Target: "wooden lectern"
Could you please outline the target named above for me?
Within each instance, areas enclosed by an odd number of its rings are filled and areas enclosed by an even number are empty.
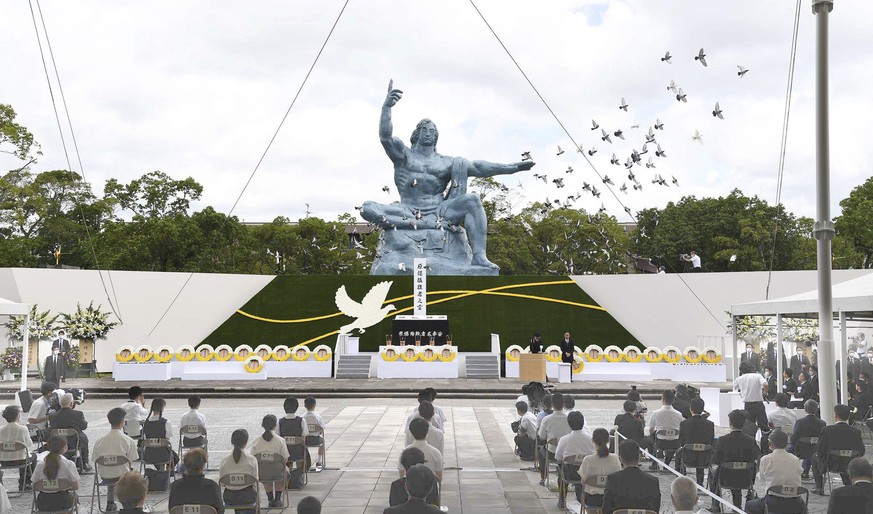
[[[546,382],[546,363],[545,354],[541,353],[537,354],[524,353],[520,355],[519,366],[519,380],[522,382],[529,382],[533,381]]]

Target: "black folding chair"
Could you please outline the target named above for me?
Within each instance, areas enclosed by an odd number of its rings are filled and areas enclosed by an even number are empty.
[[[823,473],[824,477],[826,480],[829,491],[832,491],[831,473],[846,474],[848,470],[848,465],[851,460],[860,455],[854,450],[849,450],[843,449],[841,450],[830,450],[827,456]]]
[[[683,474],[687,474],[689,469],[696,471],[699,469],[705,469],[708,477],[712,472],[711,460],[712,462],[713,449],[711,445],[696,443],[684,444],[681,449],[681,463],[679,471]]]
[[[764,503],[765,507],[765,514],[805,514],[808,510],[809,490],[804,487],[792,486],[782,485],[784,486],[772,486],[767,489]]]
[[[663,429],[656,431],[654,439],[654,445],[656,452],[656,456],[660,456],[664,458],[666,463],[666,453],[671,452],[675,453],[680,448],[678,439],[679,431],[671,429]],[[659,455],[662,451],[663,455]]]
[[[720,489],[739,490],[745,490],[747,493],[747,497],[758,497],[754,489],[755,473],[755,462],[725,462],[720,464],[718,475]]]

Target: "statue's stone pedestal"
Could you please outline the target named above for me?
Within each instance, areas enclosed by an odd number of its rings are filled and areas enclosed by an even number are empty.
[[[413,258],[427,258],[428,275],[440,275],[495,276],[499,274],[499,269],[476,266],[472,266],[472,253],[464,228],[456,230],[423,229],[419,230],[383,230],[376,251],[377,256],[371,268],[371,275],[411,275],[413,271]]]

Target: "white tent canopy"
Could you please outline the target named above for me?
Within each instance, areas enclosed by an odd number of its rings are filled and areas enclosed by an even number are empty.
[[[787,317],[797,316],[802,317],[808,316],[817,317],[818,309],[818,289],[807,292],[765,301],[736,304],[731,306],[732,316],[772,315],[781,315]],[[835,312],[842,312],[851,318],[862,318],[873,319],[873,273],[833,285],[833,307]]]
[[[13,316],[25,316],[25,322],[22,330],[24,335],[22,355],[21,386],[21,390],[26,390],[28,353],[29,347],[29,325],[30,321],[29,316],[30,310],[30,306],[26,304],[14,302],[6,299],[0,298],[0,315]]]

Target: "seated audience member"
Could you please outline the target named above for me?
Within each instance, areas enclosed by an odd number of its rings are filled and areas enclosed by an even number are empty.
[[[859,381],[854,384],[854,387],[857,393],[854,399],[850,401],[850,407],[852,407],[852,420],[858,420],[864,422],[866,422],[868,418],[867,416],[873,408],[873,391],[870,391],[868,384],[865,382]],[[866,424],[869,426],[872,424],[868,423]]]
[[[597,452],[586,456],[583,460],[578,472],[583,483],[590,476],[598,476],[609,475],[621,469],[621,464],[618,456],[609,452],[608,445],[610,438],[609,434],[604,428],[598,428],[593,431],[592,440]],[[583,485],[584,498],[581,497],[577,488],[577,500],[584,505],[591,506],[602,506],[603,500],[604,488],[591,485]]]
[[[811,399],[815,400],[815,395],[814,384],[808,380],[807,373],[800,373],[798,376],[798,381],[797,390],[794,396],[800,399],[799,401],[790,402],[790,408],[801,408],[805,403],[807,401]]]
[[[833,466],[835,459],[829,456],[829,452],[833,450],[852,450],[855,457],[865,456],[865,447],[860,430],[847,424],[850,414],[849,406],[839,404],[834,406],[835,424],[822,428],[815,456],[812,462],[812,467],[816,488],[813,492],[823,496],[823,474],[829,463]],[[847,471],[839,474],[845,486],[852,485]]]
[[[405,503],[408,499],[408,494],[406,491],[406,478],[402,477],[392,482],[389,495],[389,506],[395,506]],[[400,461],[407,473],[410,468],[417,464],[425,464],[425,454],[418,448],[414,447],[404,448],[401,454]],[[434,487],[426,499],[426,503],[439,506],[440,503],[438,487]]]
[[[647,404],[643,401],[639,392],[635,389],[635,385],[633,389],[627,393],[627,399],[636,403],[636,408],[634,414],[643,417],[647,414],[648,410]]]
[[[445,432],[445,425],[447,418],[443,410],[439,406],[434,403],[438,395],[437,391],[433,387],[429,387],[424,389],[428,394],[428,400],[433,404],[435,415],[439,420],[439,428]]]
[[[57,384],[50,382],[42,382],[40,390],[42,395],[35,400],[31,406],[28,416],[27,423],[36,427],[41,438],[46,439],[48,435],[47,429],[49,418],[48,411],[50,406],[49,401],[49,397],[56,388],[57,390]]]
[[[122,506],[121,514],[144,514],[143,508],[147,492],[147,481],[140,473],[128,471],[121,475],[115,483],[115,490],[118,500]]]
[[[122,408],[116,407],[109,411],[107,418],[111,428],[108,433],[95,442],[92,456],[95,462],[102,457],[111,456],[123,456],[130,460],[128,464],[99,466],[96,471],[103,480],[108,482],[107,505],[107,511],[111,512],[117,510],[115,503],[115,489],[117,485],[114,481],[132,469],[132,463],[138,460],[137,443],[123,432],[124,422],[126,414]]]
[[[268,414],[263,418],[261,427],[264,428],[263,434],[256,439],[252,446],[251,453],[255,456],[261,453],[271,453],[281,455],[287,461],[289,456],[288,449],[283,439],[274,432],[278,423],[277,419],[273,414]],[[265,493],[268,499],[268,508],[283,508],[282,492],[284,489],[284,481],[264,484]]]
[[[83,459],[83,469],[88,472],[92,469],[89,463],[89,441],[87,436],[84,431],[88,425],[83,413],[74,409],[75,407],[73,395],[69,393],[65,393],[60,399],[61,410],[50,415],[49,424],[50,430],[59,429],[75,429],[78,434],[78,447]],[[68,437],[68,445],[75,439]]]
[[[245,448],[248,442],[248,432],[243,429],[236,429],[231,436],[231,443],[233,447],[233,452],[221,461],[219,469],[219,477],[235,474],[252,475],[256,480],[258,477],[258,466],[257,459],[252,455],[246,452]],[[254,485],[245,486],[225,485],[223,496],[224,502],[230,505],[239,505],[250,504],[258,501],[257,491]],[[255,509],[236,509],[234,514],[253,514]]]
[[[783,381],[782,392],[789,396],[789,399],[797,390],[797,383],[793,376],[793,371],[789,368],[783,369]]]
[[[517,413],[520,417],[517,427],[517,434],[514,439],[517,447],[517,453],[522,460],[529,461],[533,461],[535,454],[535,445],[537,428],[536,425],[536,419],[533,414],[528,411],[528,404],[523,401],[517,401],[516,406]]]
[[[619,471],[613,473],[608,476],[603,499],[603,514],[612,514],[614,510],[625,509],[647,509],[659,512],[661,503],[659,483],[656,477],[648,474],[639,469],[640,453],[640,446],[634,441],[627,440],[620,443],[619,448],[619,457],[624,468]]]
[[[420,417],[432,425],[428,430],[426,438],[427,443],[436,448],[442,454],[444,450],[444,435],[442,431],[434,426],[432,421],[435,415],[431,402],[427,401],[423,401],[419,404],[418,411]],[[406,433],[405,444],[407,447],[413,443],[414,437],[407,425]]]
[[[613,424],[616,430],[626,438],[637,442],[640,446],[644,448],[648,446],[644,434],[644,417],[636,415],[637,403],[627,399],[623,404],[624,413],[616,416]],[[615,442],[611,441],[610,446],[611,451],[614,450],[613,446]]]
[[[289,436],[300,437],[304,439],[309,435],[308,426],[302,417],[297,416],[296,413],[299,407],[299,401],[294,397],[289,397],[284,400],[283,407],[285,416],[279,420],[279,434],[282,438]],[[311,464],[311,460],[307,449],[303,443],[297,445],[288,445],[289,459],[290,462],[299,462],[304,461],[304,465],[308,468]]]
[[[773,400],[778,392],[777,387],[776,373],[774,367],[770,366],[766,366],[764,369],[764,377],[767,382],[768,387],[766,399]]]
[[[145,407],[145,400],[143,390],[138,386],[131,386],[128,391],[129,400],[122,404],[121,408],[125,410],[126,415],[125,424],[125,431],[130,437],[135,438],[141,437],[140,428],[142,423],[149,416],[149,412]]]
[[[542,409],[537,416],[537,426],[539,426],[544,418],[549,415],[553,413],[552,398],[551,394],[548,394],[543,397],[542,402]]]
[[[564,411],[569,414],[572,411],[576,411],[575,404],[575,399],[571,395],[567,394],[563,394],[564,407]]]
[[[304,398],[304,406],[306,411],[302,416],[306,424],[318,427],[319,436],[310,434],[306,438],[306,442],[307,446],[318,446],[318,457],[316,466],[324,466],[325,445],[324,447],[324,432],[326,425],[321,416],[315,412],[316,404],[316,399],[311,396]]]
[[[203,449],[197,448],[189,451],[184,455],[183,462],[185,470],[183,477],[174,481],[171,486],[167,508],[171,509],[178,505],[208,505],[214,507],[218,514],[223,514],[224,508],[219,487],[215,481],[204,477],[204,470],[207,464],[207,454]]]
[[[697,396],[689,402],[691,417],[680,422],[680,429],[679,442],[680,448],[687,444],[704,444],[712,446],[714,442],[714,423],[702,417],[705,407],[705,401]],[[697,452],[680,450],[677,459],[677,463],[683,463],[687,467],[696,467],[696,478],[698,484],[703,485],[705,462],[701,461],[702,456]]]
[[[768,420],[768,425],[771,431],[778,428],[780,428],[787,434],[793,431],[793,428],[797,420],[797,415],[793,410],[788,408],[789,400],[788,396],[783,393],[779,393],[775,395],[776,409],[767,414]],[[771,432],[762,432],[761,443],[762,454],[769,454],[769,448],[767,440]]]
[[[522,394],[516,398],[515,402],[516,404],[520,401],[526,402],[528,409],[526,410],[533,412],[530,400],[528,394],[529,384],[524,384],[521,389]]]
[[[431,394],[429,390],[425,389],[418,393],[418,399],[419,407],[422,402],[431,402]],[[436,415],[430,420],[431,425],[443,431],[443,423],[442,418]],[[415,418],[421,417],[417,407],[408,415],[404,426],[408,427],[410,422]],[[434,409],[435,415],[436,413],[436,409]]]
[[[760,459],[760,476],[765,492],[769,487],[778,486],[801,486],[801,477],[802,469],[800,461],[797,457],[785,451],[788,443],[788,437],[786,433],[777,428],[770,433],[769,444],[771,452]],[[802,500],[779,498],[773,497],[767,505],[770,512],[789,512],[802,511],[804,503]],[[745,502],[745,511],[749,514],[763,514],[765,510],[765,502],[769,501],[764,497]]]
[[[539,439],[547,444],[538,449],[538,457],[541,478],[540,485],[545,485],[546,471],[546,458],[547,452],[550,459],[554,460],[557,442],[549,443],[552,440],[558,440],[562,437],[570,433],[571,430],[567,420],[567,415],[563,410],[563,394],[555,392],[552,396],[552,401],[553,413],[543,418],[539,426],[537,434]]]
[[[44,460],[37,463],[33,476],[33,482],[36,483],[45,480],[68,480],[72,485],[74,491],[79,489],[80,478],[74,463],[63,456],[68,450],[66,438],[57,436],[50,438],[47,446],[49,453]],[[40,511],[54,512],[71,508],[74,504],[74,498],[69,491],[62,491],[54,493],[40,492],[36,499],[36,508]]]
[[[852,486],[843,486],[833,491],[830,497],[827,514],[860,513],[873,513],[873,475],[873,470],[869,461],[861,456],[851,460],[848,466],[848,473],[852,482]]]
[[[415,418],[410,422],[409,429],[412,434],[414,439],[413,443],[405,448],[417,448],[422,451],[425,457],[424,465],[431,469],[436,477],[442,481],[442,472],[444,467],[442,454],[438,449],[427,443],[426,438],[432,424],[421,418]],[[406,470],[400,462],[398,468],[401,479],[405,476]]]
[[[679,433],[683,419],[683,415],[672,406],[675,399],[675,392],[671,390],[665,390],[662,395],[662,407],[651,413],[647,424],[650,434],[655,442],[658,440],[669,441],[677,441],[679,438]],[[664,462],[669,465],[675,452],[671,450],[666,450],[664,457]],[[665,436],[659,436],[658,432],[663,430],[674,430],[677,435]],[[657,470],[657,464],[653,462],[651,467]],[[662,454],[659,450],[658,455]]]
[[[297,505],[296,510],[297,514],[321,514],[321,502],[316,498],[312,496],[307,496],[300,500]]]
[[[439,507],[427,504],[425,500],[431,492],[437,485],[438,479],[430,468],[422,464],[419,464],[411,466],[406,474],[406,482],[405,487],[408,494],[408,500],[403,504],[386,508],[382,514],[439,514],[442,512]]]
[[[802,462],[802,478],[808,478],[814,452],[816,446],[801,440],[812,437],[819,437],[822,429],[827,423],[816,416],[819,406],[815,400],[807,400],[804,404],[804,410],[806,415],[796,421],[789,443],[788,451],[795,454]]]
[[[691,416],[690,409],[690,401],[692,397],[687,385],[683,384],[678,384],[674,390],[675,398],[672,407],[683,415],[683,419],[687,419]]]
[[[698,501],[698,492],[694,482],[689,478],[685,476],[675,478],[671,485],[671,502],[674,509],[674,514],[693,514],[696,512],[695,508]]]
[[[9,405],[3,411],[2,416],[7,423],[0,430],[0,443],[22,443],[26,449],[17,451],[0,451],[0,463],[11,466],[23,464],[30,461],[29,471],[19,471],[19,492],[30,488],[31,479],[30,472],[35,464],[35,456],[31,456],[31,452],[35,448],[26,425],[20,424],[21,408],[16,405]]]
[[[721,495],[720,479],[723,477],[731,481],[740,481],[749,475],[753,476],[756,472],[755,467],[760,451],[755,439],[742,432],[742,427],[748,419],[743,410],[736,409],[730,412],[728,416],[731,432],[717,439],[715,444],[712,462],[717,466],[711,478],[711,483],[709,489],[717,495]],[[744,462],[753,464],[750,470],[734,469],[721,469],[720,465],[729,462]],[[742,501],[742,489],[731,489],[732,499],[735,506],[741,507]]]
[[[171,423],[167,419],[163,417],[163,412],[166,406],[166,401],[161,398],[156,398],[152,402],[148,416],[142,428],[142,434],[145,439],[167,439],[167,448],[161,448],[149,447],[144,449],[142,458],[147,463],[172,461],[172,468],[179,462],[179,457],[172,448],[173,434]]]
[[[572,479],[578,479],[578,465],[562,463],[566,457],[592,455],[597,451],[593,442],[591,432],[584,428],[584,417],[581,412],[572,411],[567,414],[567,422],[572,432],[559,439],[555,452],[555,459],[560,473]],[[566,494],[565,484],[561,483],[559,493],[559,508],[565,508],[564,502]],[[581,488],[576,488],[577,496],[581,498]]]
[[[187,400],[189,411],[184,414],[180,420],[181,426],[197,426],[202,427],[205,431],[207,428],[207,423],[206,418],[199,410],[201,399],[198,395],[192,395]],[[202,435],[192,434],[184,434],[182,442],[186,448],[202,447],[204,442]]]

